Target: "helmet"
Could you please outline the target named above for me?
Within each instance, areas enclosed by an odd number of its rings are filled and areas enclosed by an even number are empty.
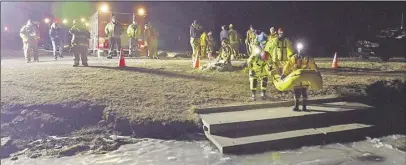
[[[231,24],[230,23],[229,28],[233,28],[233,24]]]
[[[280,29],[279,27],[278,32],[279,33],[284,33],[281,27]]]

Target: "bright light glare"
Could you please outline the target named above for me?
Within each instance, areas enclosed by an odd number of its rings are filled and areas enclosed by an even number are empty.
[[[303,49],[303,44],[302,43],[298,43],[297,46],[297,48],[299,51]]]
[[[49,18],[45,18],[44,21],[45,23],[49,23],[50,21],[50,19]]]
[[[145,15],[145,9],[143,8],[139,8],[141,9],[138,9],[137,13],[138,11],[138,15],[143,16]]]
[[[253,53],[256,54],[260,54],[261,53],[261,49],[257,47],[255,49],[254,47]]]
[[[4,27],[4,30],[7,31],[8,31],[8,27]]]
[[[86,21],[85,26],[89,26],[89,22],[88,24]]]
[[[67,19],[63,19],[62,23],[65,24],[69,23],[68,22],[68,20]]]
[[[86,21],[85,18],[81,18],[81,22],[85,22]]]
[[[103,4],[100,8],[99,10],[102,12],[107,13],[109,10],[109,6],[107,4]]]

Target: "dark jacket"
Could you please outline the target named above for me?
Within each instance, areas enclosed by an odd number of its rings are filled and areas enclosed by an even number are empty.
[[[190,27],[190,37],[193,38],[200,38],[199,31],[200,30],[196,27],[198,26],[193,26],[193,23]]]
[[[49,30],[49,35],[52,41],[60,40],[64,40],[66,36],[65,37],[66,33],[65,35],[66,32],[62,27],[52,28],[52,26]]]
[[[222,30],[220,34],[220,41],[224,40],[222,39],[227,39],[228,40],[229,39],[229,35],[227,30]]]
[[[82,26],[74,25],[69,31],[70,34],[72,34],[72,38],[71,42],[72,46],[88,46],[89,44],[90,33],[87,29]]]

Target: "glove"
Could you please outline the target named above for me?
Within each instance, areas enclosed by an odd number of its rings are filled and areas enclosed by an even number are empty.
[[[283,80],[285,77],[285,75],[281,75],[280,80]]]
[[[255,76],[255,72],[254,71],[250,71],[250,75],[249,73],[250,77],[254,77]]]

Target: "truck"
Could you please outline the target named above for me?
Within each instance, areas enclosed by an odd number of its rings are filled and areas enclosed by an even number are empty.
[[[128,55],[129,49],[129,38],[127,35],[126,31],[129,25],[132,24],[133,17],[133,13],[129,13],[101,12],[98,11],[92,15],[89,20],[89,29],[90,33],[89,48],[91,54],[98,57],[107,55],[110,45],[106,34],[105,33],[105,27],[111,20],[113,14],[116,18],[117,22],[118,22],[122,25],[121,46],[122,49],[123,47],[124,55]],[[146,51],[142,48],[144,43],[141,37],[138,41],[138,50],[141,54]]]
[[[372,55],[377,56],[383,60],[381,61],[389,61],[390,58],[398,56],[399,57],[404,56],[406,59],[406,32],[403,26],[404,21],[403,16],[403,12],[402,15],[401,24],[400,28],[388,28],[380,30],[378,33],[367,40],[362,40],[358,41],[356,46],[357,50],[356,54],[363,58],[368,58]]]

